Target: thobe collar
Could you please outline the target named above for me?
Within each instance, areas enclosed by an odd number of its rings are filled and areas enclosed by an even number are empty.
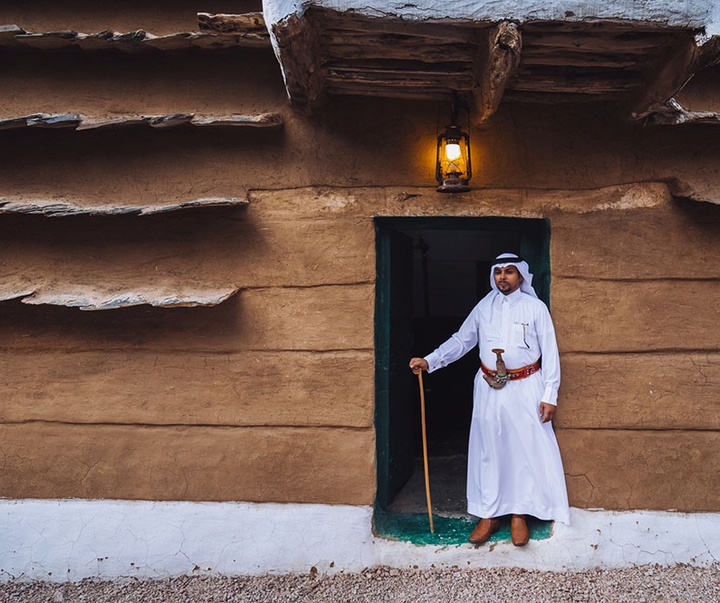
[[[495,303],[501,308],[503,301],[507,301],[511,308],[521,301],[523,295],[527,295],[519,288],[510,294],[506,295],[499,293],[496,297]]]

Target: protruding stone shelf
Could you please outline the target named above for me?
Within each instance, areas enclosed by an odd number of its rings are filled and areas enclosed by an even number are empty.
[[[44,50],[53,50],[78,48],[84,50],[102,50],[113,49],[131,53],[148,50],[181,50],[193,48],[210,49],[218,49],[242,47],[251,48],[271,48],[268,31],[256,30],[249,32],[220,33],[217,29],[199,32],[178,32],[160,36],[141,30],[124,33],[108,30],[90,34],[67,30],[44,32],[30,32],[15,24],[0,25],[0,48],[30,48]]]
[[[137,126],[147,126],[158,129],[175,127],[188,124],[199,127],[239,127],[262,128],[278,128],[283,126],[284,122],[282,115],[277,113],[266,113],[255,115],[235,115],[215,116],[190,113],[176,113],[157,115],[88,116],[78,113],[49,114],[44,113],[37,113],[21,116],[0,118],[0,130],[27,128],[49,128],[83,130]]]
[[[667,125],[672,126],[688,124],[720,125],[720,113],[709,111],[692,111],[685,108],[676,99],[671,99],[664,104],[654,108],[645,118],[645,123],[652,125]]]
[[[13,290],[11,286],[6,286],[4,290],[0,290],[0,301],[20,300],[23,304],[38,305],[50,305],[71,307],[86,311],[119,309],[133,306],[146,305],[164,308],[193,307],[202,306],[209,307],[219,305],[237,293],[239,289],[235,287],[220,289],[185,290],[180,286],[177,291],[171,291],[166,287],[154,288],[150,285],[146,287],[130,290],[104,291],[88,286],[69,287],[70,290],[60,291],[51,288],[34,290]]]
[[[28,199],[0,197],[0,214],[26,214],[41,215],[50,217],[119,215],[150,215],[202,207],[214,207],[243,206],[248,204],[248,200],[242,198],[206,197],[180,202],[172,202],[143,205],[97,205],[63,199]]]

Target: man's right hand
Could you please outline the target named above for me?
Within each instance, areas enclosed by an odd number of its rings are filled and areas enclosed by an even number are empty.
[[[423,358],[412,358],[409,363],[409,365],[414,374],[420,374],[423,370],[427,371],[429,368],[428,362]]]

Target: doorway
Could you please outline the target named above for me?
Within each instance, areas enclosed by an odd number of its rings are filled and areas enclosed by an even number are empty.
[[[425,356],[454,333],[474,306],[490,289],[489,270],[493,259],[502,252],[517,253],[527,260],[534,275],[533,284],[540,298],[549,302],[549,222],[542,218],[402,218],[376,218],[377,267],[375,348],[376,352],[376,386],[377,484],[376,511],[386,517],[399,517],[426,513],[420,418],[418,379],[407,367],[411,356]],[[465,511],[465,476],[467,464],[467,444],[472,408],[472,386],[478,363],[474,350],[452,365],[425,377],[428,447],[434,513],[442,517],[469,519]]]

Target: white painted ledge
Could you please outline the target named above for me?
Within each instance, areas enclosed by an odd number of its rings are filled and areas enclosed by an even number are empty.
[[[401,0],[263,0],[263,12],[269,31],[275,25],[291,15],[301,16],[311,6],[343,12],[350,11],[363,16],[397,18],[413,21],[450,19],[463,21],[492,22],[507,20],[518,22],[540,20],[573,22],[597,19],[618,19],[686,28],[709,28],[720,13],[714,2],[706,0],[489,0],[482,2],[471,0],[450,0],[443,2],[432,0],[416,0],[411,3]]]
[[[421,546],[376,538],[371,532],[372,508],[337,505],[167,502],[91,500],[0,500],[0,581],[19,580],[77,581],[86,578],[109,579],[126,576],[154,578],[182,575],[254,575],[264,573],[306,573],[314,566],[322,573],[353,572],[379,564],[400,568],[458,567],[465,568],[511,567],[557,571],[655,564],[661,565],[686,564],[705,567],[720,559],[720,513],[693,514],[643,511],[619,512],[571,510],[571,526],[557,524],[553,536],[518,549],[508,542],[479,546]]]

